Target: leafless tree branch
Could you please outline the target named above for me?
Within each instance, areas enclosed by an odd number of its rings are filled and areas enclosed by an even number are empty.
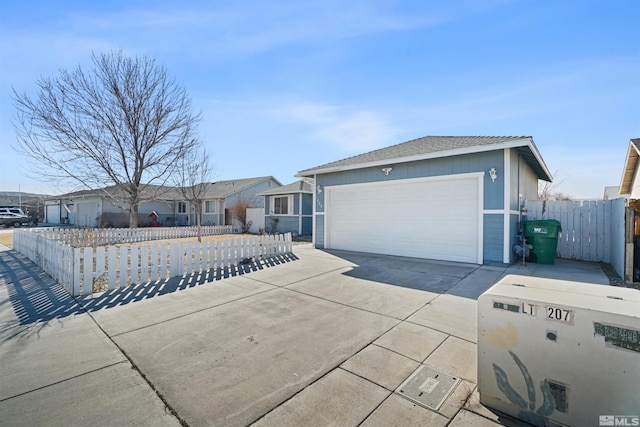
[[[12,90],[16,111],[13,122],[17,133],[17,143],[13,148],[30,160],[31,175],[46,180],[66,181],[82,188],[95,190],[109,187],[108,194],[117,205],[129,208],[130,227],[137,226],[138,203],[157,197],[157,192],[177,171],[185,156],[199,149],[201,144],[197,131],[201,115],[192,113],[191,101],[184,88],[169,77],[166,70],[150,57],[126,57],[120,50],[107,54],[92,54],[92,68],[85,70],[79,66],[72,70],[62,70],[56,78],[42,78],[37,81],[38,95],[34,97]]]

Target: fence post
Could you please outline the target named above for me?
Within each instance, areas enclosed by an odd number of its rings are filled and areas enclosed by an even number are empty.
[[[108,249],[108,289],[110,290],[115,289],[117,280],[117,248],[114,246],[110,246]]]
[[[120,263],[120,274],[119,287],[123,288],[127,286],[131,283],[128,279],[129,263],[129,247],[123,244],[120,248],[120,255],[119,259]]]
[[[140,250],[140,259],[141,259],[140,263],[141,283],[147,283],[149,280],[149,260],[148,247],[146,244],[142,244]]]
[[[136,245],[132,245],[130,248],[130,255],[129,259],[130,267],[130,278],[131,284],[135,284],[139,283],[139,247]]]
[[[73,291],[72,296],[80,296],[81,275],[80,277],[81,272],[80,268],[81,262],[81,248],[73,248],[73,260],[74,258],[73,265]]]
[[[88,295],[92,293],[93,281],[93,249],[90,247],[85,247],[83,251],[83,294],[84,296]]]

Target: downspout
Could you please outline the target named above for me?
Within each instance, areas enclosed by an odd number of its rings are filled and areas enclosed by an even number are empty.
[[[519,153],[518,158],[518,171],[517,180],[518,202],[518,206],[519,222],[518,226],[521,227],[522,221],[522,214],[523,200],[521,200],[522,196],[520,192],[520,161],[521,157]]]

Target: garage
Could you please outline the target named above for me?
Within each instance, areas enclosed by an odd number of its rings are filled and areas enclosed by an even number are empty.
[[[524,201],[538,199],[538,180],[551,181],[551,176],[531,136],[426,136],[299,171],[297,176],[314,179],[313,247],[482,264],[487,265],[506,265],[516,260],[512,249],[519,241],[519,228],[526,211]]]
[[[60,208],[59,204],[54,204],[56,205],[46,205],[45,218],[45,222],[49,223],[50,224],[59,224],[60,222]]]
[[[481,241],[482,219],[482,174],[473,173],[426,178],[393,180],[381,182],[331,186],[326,187],[325,225],[325,244],[326,248],[463,262],[482,263]]]
[[[87,202],[83,203],[78,203],[76,209],[76,220],[75,225],[81,226],[96,227],[98,226],[98,218],[100,214],[100,207],[99,202]]]

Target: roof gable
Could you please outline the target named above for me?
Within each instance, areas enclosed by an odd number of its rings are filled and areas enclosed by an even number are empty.
[[[551,181],[551,175],[530,136],[427,136],[406,142],[372,151],[312,168],[300,171],[297,175],[302,177],[347,170],[405,162],[436,158],[516,147],[540,179]]]
[[[631,139],[629,145],[623,169],[623,174],[621,180],[619,191],[619,194],[631,194],[634,176],[638,167],[638,160],[640,156],[640,137],[635,139]]]
[[[263,176],[265,177],[246,178],[244,179],[230,180],[214,182],[208,185],[206,191],[204,198],[211,199],[220,198],[220,199],[228,197],[233,194],[241,192],[253,186],[272,179],[278,186],[282,185],[279,181],[272,176]]]
[[[313,193],[313,182],[309,179],[303,179],[290,184],[289,184],[276,188],[264,191],[257,194],[259,196],[265,196],[283,194],[306,193]]]

